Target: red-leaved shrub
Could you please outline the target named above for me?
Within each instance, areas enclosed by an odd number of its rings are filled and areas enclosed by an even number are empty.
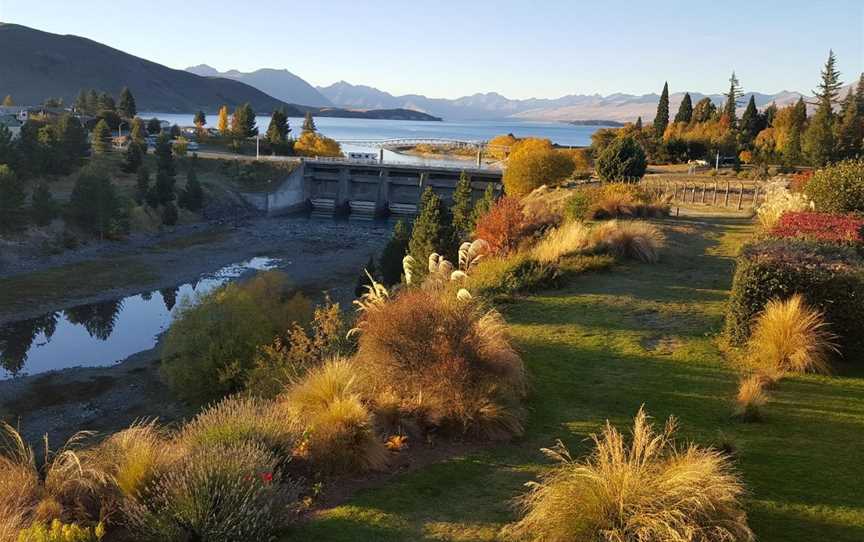
[[[783,214],[778,222],[770,232],[773,237],[782,238],[797,238],[814,240],[847,245],[864,245],[864,219],[851,215],[847,215],[807,212],[788,212]]]
[[[526,222],[523,210],[523,206],[516,197],[504,196],[498,200],[492,208],[483,216],[479,219],[475,227],[475,238],[482,239],[489,243],[491,253],[498,255],[503,255],[515,250],[526,232]]]
[[[812,179],[814,172],[813,170],[806,170],[794,174],[791,179],[790,188],[793,192],[802,193],[809,182]]]

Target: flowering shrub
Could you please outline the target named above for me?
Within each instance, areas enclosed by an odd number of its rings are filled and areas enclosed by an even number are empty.
[[[785,212],[798,212],[812,209],[812,205],[808,197],[803,194],[791,192],[784,181],[773,181],[765,185],[764,190],[764,202],[756,208],[756,213],[759,221],[762,226],[766,228],[770,228],[774,226]]]
[[[825,241],[833,243],[858,245],[864,243],[864,219],[849,215],[843,215],[808,212],[787,212],[782,215],[770,233],[773,237],[786,238],[799,238]]]

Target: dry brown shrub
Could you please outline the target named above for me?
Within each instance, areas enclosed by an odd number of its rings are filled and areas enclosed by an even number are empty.
[[[647,263],[656,263],[659,259],[659,250],[666,242],[660,229],[649,223],[641,221],[612,220],[600,224],[593,229],[594,240],[599,249],[605,250],[618,257],[631,258]]]

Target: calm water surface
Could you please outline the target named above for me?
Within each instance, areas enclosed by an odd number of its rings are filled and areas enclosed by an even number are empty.
[[[159,334],[166,330],[176,315],[181,300],[205,293],[252,270],[267,270],[277,266],[279,261],[261,256],[247,261],[227,266],[203,276],[195,282],[109,301],[84,305],[46,314],[38,318],[14,322],[0,327],[0,380],[22,375],[30,375],[77,366],[109,366],[131,355],[154,347]]]

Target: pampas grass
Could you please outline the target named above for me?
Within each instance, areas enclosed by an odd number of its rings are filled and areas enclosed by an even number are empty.
[[[757,316],[748,345],[750,357],[757,368],[764,367],[768,373],[782,374],[786,372],[801,373],[810,372],[826,374],[831,372],[831,354],[839,352],[835,342],[836,336],[828,331],[828,326],[821,312],[808,306],[799,293],[786,300],[772,299],[766,305],[763,311]]]
[[[629,441],[609,423],[601,434],[593,436],[595,450],[584,460],[573,459],[560,441],[554,449],[543,451],[560,463],[536,483],[531,483],[529,492],[518,501],[524,518],[505,529],[505,535],[514,540],[551,542],[578,541],[634,542],[641,541],[688,542],[754,541],[741,501],[745,490],[739,475],[734,471],[727,457],[713,449],[690,445],[679,447],[673,441],[677,425],[672,417],[660,433],[655,430],[644,410],[639,409]]]
[[[575,253],[583,252],[592,249],[595,243],[592,237],[590,228],[582,222],[571,221],[549,232],[533,249],[533,257],[543,263],[553,263],[558,261],[561,257]]]
[[[598,225],[592,231],[593,241],[600,250],[605,250],[618,257],[635,259],[647,263],[656,263],[659,259],[659,250],[664,244],[665,240],[661,231],[655,225],[641,221],[626,221],[612,220]]]
[[[344,472],[382,469],[387,463],[386,449],[375,433],[371,414],[361,400],[360,383],[357,378],[358,370],[350,361],[338,358],[326,362],[321,366],[310,371],[305,378],[287,390],[281,400],[283,405],[292,416],[305,430],[305,440],[301,448],[311,463],[332,472]]]
[[[736,397],[736,404],[735,415],[743,421],[750,422],[760,421],[762,418],[761,408],[767,403],[768,397],[765,391],[765,380],[759,375],[751,375],[741,379],[739,383],[738,391]]]

